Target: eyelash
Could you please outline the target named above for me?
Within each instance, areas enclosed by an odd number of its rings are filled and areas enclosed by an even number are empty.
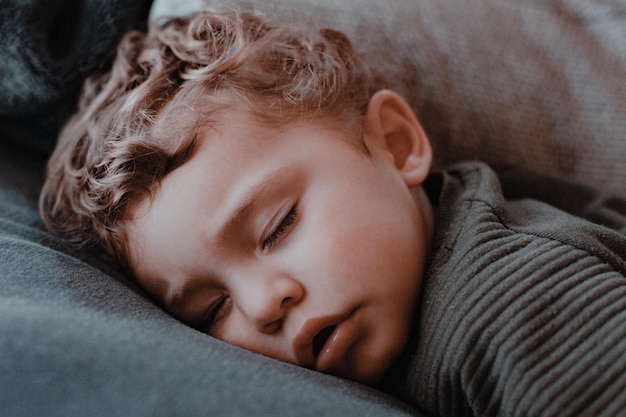
[[[211,306],[199,320],[194,327],[195,329],[204,333],[210,333],[211,327],[220,319],[222,314],[221,310],[225,308],[229,299],[228,295],[224,295],[224,296],[220,298],[214,303]]]
[[[262,243],[262,250],[267,250],[272,248],[288,230],[290,226],[294,223],[297,217],[298,213],[298,206],[294,205],[281,222]]]

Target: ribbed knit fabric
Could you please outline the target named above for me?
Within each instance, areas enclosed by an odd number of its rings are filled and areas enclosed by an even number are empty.
[[[467,163],[458,165],[431,180],[430,194],[434,184],[440,193],[433,256],[425,278],[415,346],[410,356],[404,390],[414,403],[435,415],[448,416],[626,416],[626,235],[569,215],[543,203],[526,199],[505,201],[498,180],[490,169],[480,164]],[[626,216],[611,217],[618,230],[626,224]],[[574,198],[573,205],[582,204]]]

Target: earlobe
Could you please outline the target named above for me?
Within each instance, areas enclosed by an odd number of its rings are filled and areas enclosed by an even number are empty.
[[[370,101],[366,118],[366,145],[371,152],[377,150],[385,152],[389,159],[400,173],[405,183],[411,187],[421,184],[429,173],[432,160],[432,153],[429,141],[421,125],[410,107],[403,98],[396,93],[389,90],[380,90],[373,95]]]

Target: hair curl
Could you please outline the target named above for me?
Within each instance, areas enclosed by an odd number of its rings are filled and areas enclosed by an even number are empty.
[[[57,146],[48,163],[47,175],[40,198],[40,211],[46,225],[65,240],[81,246],[97,246],[122,266],[128,267],[125,224],[131,214],[132,205],[150,195],[165,176],[187,161],[192,154],[198,126],[210,122],[211,113],[229,108],[225,97],[235,97],[248,104],[254,115],[267,122],[319,115],[342,118],[365,115],[370,95],[379,88],[379,80],[354,52],[348,39],[342,33],[327,29],[315,33],[287,25],[272,24],[260,14],[249,11],[224,11],[204,10],[188,17],[177,18],[153,24],[148,32],[130,31],[120,42],[116,57],[109,72],[86,79],[77,110],[61,132]]]

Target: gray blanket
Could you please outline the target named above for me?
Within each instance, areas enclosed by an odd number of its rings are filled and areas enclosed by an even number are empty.
[[[84,77],[106,66],[108,59],[115,50],[115,44],[125,30],[137,26],[144,26],[152,0],[105,0],[50,1],[42,0],[0,0],[0,115],[4,141],[11,139],[23,146],[46,152],[52,151],[56,138],[56,133],[74,107]]]

